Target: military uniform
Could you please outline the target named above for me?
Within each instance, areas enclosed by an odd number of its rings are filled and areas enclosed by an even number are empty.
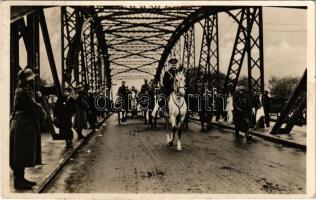
[[[122,98],[122,108],[126,111],[128,108],[128,91],[126,86],[125,85],[121,85],[123,86],[119,87],[118,91],[118,95]]]
[[[10,132],[10,165],[12,169],[19,167],[33,167],[37,165],[41,164],[41,145],[39,123],[39,118],[43,118],[47,115],[41,105],[36,102],[35,103],[34,92],[28,89],[18,87],[15,92],[14,107],[13,115],[11,123]]]
[[[233,121],[235,125],[235,128],[237,132],[241,131],[244,132],[248,132],[249,126],[249,119],[247,109],[247,100],[244,95],[238,92],[234,94],[233,101]]]
[[[163,86],[162,91],[165,96],[166,94],[166,97],[169,97],[173,90],[174,76],[175,78],[176,73],[176,69],[177,68],[173,67],[171,68],[166,72],[165,72],[163,80]]]
[[[19,85],[15,92],[13,110],[12,117],[10,121],[10,147],[9,152],[10,162],[10,166],[13,171],[14,179],[14,185],[15,189],[20,189],[27,190],[31,189],[36,183],[25,179],[24,174],[25,167],[33,167],[42,164],[41,153],[41,139],[39,123],[39,119],[46,119],[46,114],[42,106],[35,101],[35,94],[32,87],[32,81],[36,78],[31,69],[26,68],[18,73],[19,81]]]

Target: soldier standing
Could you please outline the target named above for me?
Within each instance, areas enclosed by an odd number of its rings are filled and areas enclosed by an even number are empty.
[[[39,119],[46,119],[47,116],[42,106],[35,101],[34,82],[35,75],[31,69],[26,68],[18,74],[19,83],[15,92],[14,105],[10,127],[10,166],[13,171],[14,179],[14,185],[15,189],[19,189],[30,190],[36,183],[25,179],[24,174],[25,167],[33,167],[41,164],[41,142],[40,137]],[[41,97],[40,91],[36,96]]]
[[[247,114],[247,101],[245,93],[245,90],[243,86],[240,86],[236,89],[236,93],[234,94],[233,101],[233,122],[235,126],[235,134],[237,139],[239,136],[239,131],[241,131],[245,133],[247,142],[250,142],[251,137],[250,137],[248,132],[250,124],[250,122],[249,118]]]

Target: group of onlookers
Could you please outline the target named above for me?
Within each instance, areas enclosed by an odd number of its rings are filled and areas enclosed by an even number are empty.
[[[32,188],[36,183],[25,179],[24,173],[25,167],[32,167],[42,164],[41,153],[41,139],[40,128],[43,121],[48,122],[47,118],[51,118],[51,113],[43,108],[42,103],[44,98],[40,92],[35,92],[35,75],[31,69],[25,68],[19,72],[18,77],[19,82],[15,91],[13,109],[10,120],[10,166],[13,171],[14,179],[14,188],[28,190]],[[76,88],[68,87],[64,89],[62,96],[58,97],[57,102],[51,102],[52,113],[53,115],[51,122],[59,129],[59,134],[52,135],[54,139],[61,139],[66,141],[66,149],[72,148],[73,128],[78,136],[78,141],[85,138],[81,130],[88,128],[87,121],[90,129],[95,130],[96,128],[97,116],[104,115],[105,110],[98,110],[95,105],[97,93],[87,93],[84,87],[80,86]],[[99,100],[105,100],[103,97]],[[103,104],[106,102],[97,102]]]

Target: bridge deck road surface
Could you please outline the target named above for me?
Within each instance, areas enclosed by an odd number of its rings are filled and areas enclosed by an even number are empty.
[[[129,120],[127,125],[118,125],[117,115],[112,115],[107,121],[107,126],[101,131],[93,136],[85,146],[80,149],[62,170],[42,192],[49,193],[53,192],[62,193],[206,193],[229,194],[233,193],[270,194],[301,194],[306,192],[306,154],[298,149],[288,148],[258,138],[251,144],[246,144],[245,139],[237,141],[232,132],[215,128],[206,132],[201,132],[198,124],[190,123],[190,128],[182,133],[183,150],[179,153],[175,147],[166,147],[166,130],[163,124],[159,124],[157,130],[152,130],[139,119]]]

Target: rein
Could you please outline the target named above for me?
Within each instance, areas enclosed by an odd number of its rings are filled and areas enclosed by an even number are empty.
[[[180,114],[180,110],[182,106],[183,106],[185,101],[183,101],[181,105],[178,105],[174,98],[173,94],[172,96],[173,97],[171,97],[174,103],[177,107],[179,111]],[[172,93],[178,96],[179,98],[179,95],[178,95],[174,92]]]
[[[180,95],[179,94],[179,90],[181,89],[185,89],[184,85],[183,87],[178,87],[176,84],[175,77],[171,76],[173,75],[168,72],[173,79],[174,80],[173,83],[173,87],[176,88],[176,95],[178,96],[182,96]]]

